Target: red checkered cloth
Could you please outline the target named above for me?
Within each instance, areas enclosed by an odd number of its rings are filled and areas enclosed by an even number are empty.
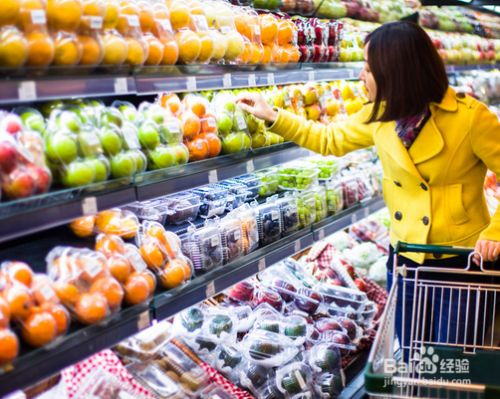
[[[230,394],[232,398],[239,399],[254,399],[254,396],[247,392],[239,388],[221,374],[215,369],[206,363],[203,362],[199,365],[208,373],[210,380],[210,382],[224,389],[228,393]]]
[[[65,385],[68,398],[72,398],[76,395],[80,385],[90,373],[94,372],[96,369],[100,369],[111,374],[119,379],[130,390],[134,392],[137,396],[142,398],[153,399],[153,395],[146,389],[136,382],[130,373],[126,370],[124,366],[117,356],[110,350],[104,350],[87,359],[65,369],[61,373]]]

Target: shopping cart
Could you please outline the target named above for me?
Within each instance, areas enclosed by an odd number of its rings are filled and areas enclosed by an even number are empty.
[[[395,249],[392,287],[365,370],[365,388],[370,397],[405,398],[500,398],[500,327],[494,328],[500,318],[496,314],[497,306],[500,311],[500,271],[486,270],[481,260],[480,268],[472,265],[473,249],[399,243]],[[422,252],[426,253],[468,255],[468,267],[446,268],[422,266],[414,269],[398,263],[398,254],[407,252]]]

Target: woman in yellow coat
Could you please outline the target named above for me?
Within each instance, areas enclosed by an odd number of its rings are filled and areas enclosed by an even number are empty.
[[[367,90],[369,101],[361,110],[344,121],[327,125],[309,121],[286,111],[271,108],[259,94],[244,94],[238,100],[242,109],[272,124],[270,130],[313,151],[326,155],[330,154],[341,156],[351,151],[375,145],[384,170],[383,188],[385,201],[391,215],[391,246],[400,241],[412,243],[474,247],[485,261],[497,261],[500,251],[500,208],[490,220],[483,192],[483,184],[487,168],[492,169],[500,179],[500,125],[496,116],[483,104],[468,96],[456,93],[449,85],[444,65],[427,34],[417,25],[407,22],[395,22],[378,28],[368,36],[365,45],[365,65],[360,77]],[[466,258],[437,259],[432,255],[414,253],[405,255],[410,266],[417,266],[423,263],[443,266],[466,262]],[[389,256],[388,270],[392,270],[392,257]]]

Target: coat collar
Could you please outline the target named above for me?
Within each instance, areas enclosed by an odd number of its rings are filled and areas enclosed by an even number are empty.
[[[431,108],[439,108],[445,111],[452,112],[456,111],[458,107],[456,97],[456,92],[450,87],[449,86],[441,102],[439,103],[431,103]]]

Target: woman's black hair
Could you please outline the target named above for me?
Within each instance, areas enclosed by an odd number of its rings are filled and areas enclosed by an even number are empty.
[[[377,87],[377,91],[372,114],[368,122],[380,121],[385,122],[416,115],[424,111],[431,102],[441,102],[448,87],[448,80],[444,64],[427,33],[419,26],[411,22],[402,21],[382,25],[367,36],[365,43],[368,47],[367,61]]]

